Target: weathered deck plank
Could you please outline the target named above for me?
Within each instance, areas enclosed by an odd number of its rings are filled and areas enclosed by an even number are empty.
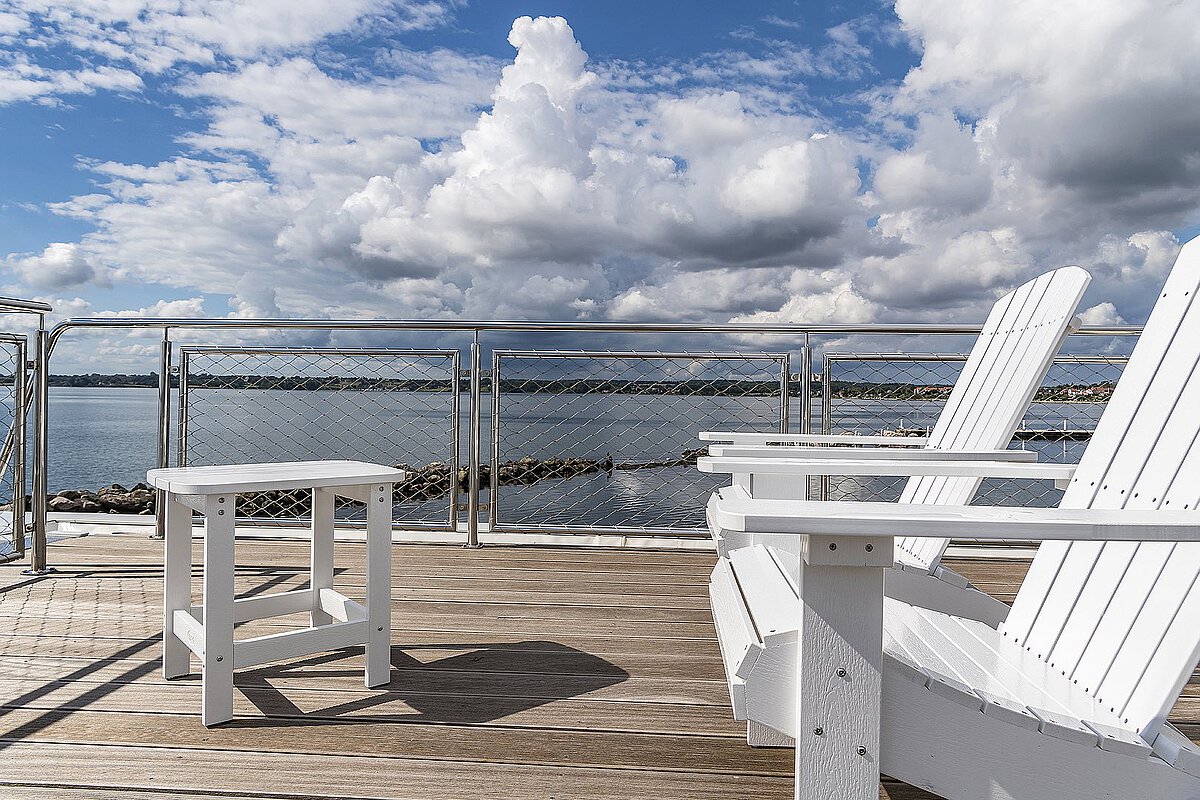
[[[258,797],[279,800],[306,797],[439,799],[480,797],[783,798],[791,796],[791,751],[747,748],[742,727],[731,719],[705,588],[714,556],[698,553],[503,547],[396,546],[393,574],[393,681],[381,691],[361,687],[362,653],[354,649],[238,672],[234,722],[208,731],[199,724],[199,679],[160,679],[161,544],[131,534],[81,537],[53,544],[50,559],[61,571],[45,580],[27,581],[12,567],[0,567],[0,780],[0,797],[114,800],[133,790],[164,798]],[[306,542],[238,542],[238,592],[280,591],[303,586]],[[954,562],[971,581],[1000,597],[1012,597],[1028,564],[1023,560]],[[346,543],[337,547],[338,584],[353,593],[362,586],[361,545]],[[1189,735],[1200,736],[1200,687],[1188,686],[1172,716]],[[927,800],[932,795],[886,780],[880,795],[895,800]],[[254,635],[304,621],[298,617],[247,624],[238,635]]]
[[[685,788],[690,798],[771,797],[790,787],[790,778],[759,776],[748,782],[745,776],[664,769],[645,770],[509,763],[487,763],[412,758],[381,755],[364,756],[164,746],[16,741],[8,744],[0,770],[0,784],[42,784],[52,774],[57,786],[115,789],[137,787],[159,796],[196,791],[222,792],[239,797],[266,795],[403,800],[469,800],[500,797],[590,797],[619,796],[633,800],[659,800]]]

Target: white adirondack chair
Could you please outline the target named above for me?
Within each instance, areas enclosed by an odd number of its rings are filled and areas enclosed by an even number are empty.
[[[713,605],[728,669],[746,681],[750,716],[796,738],[797,797],[877,798],[879,771],[953,800],[1142,798],[1168,800],[1200,799],[1200,750],[1165,721],[1200,656],[1200,304],[1200,239],[1183,250],[1058,510],[712,498],[709,513],[731,528],[789,534],[804,540],[801,557],[761,545],[734,552],[714,576]],[[871,558],[870,548],[910,534],[1044,540],[1008,617],[999,629],[883,597],[880,574],[887,560]]]
[[[732,473],[735,484],[723,496],[745,495],[778,499],[802,499],[810,475],[911,475],[898,502],[953,505],[970,503],[984,477],[1028,477],[1065,481],[1073,474],[1070,466],[1028,464],[1037,458],[1035,452],[1005,449],[1066,337],[1075,326],[1074,312],[1091,279],[1080,267],[1062,267],[1027,282],[999,300],[992,309],[930,436],[915,450],[909,438],[770,434],[703,433],[701,439],[734,443],[710,446],[710,458],[700,460],[701,471]],[[887,574],[887,594],[909,602],[998,625],[1008,613],[1008,606],[971,586],[961,575],[939,565],[949,539],[913,536],[896,539],[895,570]],[[757,541],[785,548],[794,543],[794,537],[774,537],[737,532],[709,524],[720,555]],[[861,443],[900,443],[898,448],[825,447],[812,444]],[[782,441],[804,446],[765,446],[766,442]],[[930,463],[953,460],[952,465]]]

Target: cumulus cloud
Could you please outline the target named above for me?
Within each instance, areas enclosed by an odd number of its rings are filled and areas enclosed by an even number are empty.
[[[1106,301],[1090,307],[1082,311],[1079,316],[1084,325],[1093,326],[1102,326],[1121,325],[1125,324],[1124,318],[1120,315],[1112,302]]]
[[[1200,27],[1200,6],[1151,0],[1099,5],[1074,0],[1049,6],[1030,0],[1001,4],[897,1],[895,8],[901,26],[922,58],[895,89],[880,91],[875,120],[894,134],[908,130],[901,148],[884,139],[871,158],[878,165],[867,199],[878,216],[872,230],[879,252],[864,259],[858,272],[865,295],[892,308],[944,308],[998,293],[1040,270],[1077,262],[1097,275],[1090,295],[1115,304],[1111,317],[1139,321],[1149,308],[1147,287],[1161,282],[1161,259],[1172,259],[1178,245],[1170,231],[1194,227],[1200,208],[1195,190],[1200,181],[1200,99],[1196,88],[1200,62],[1193,32]]]
[[[74,243],[51,243],[41,254],[9,255],[3,265],[18,277],[25,285],[39,289],[59,290],[81,286],[97,279],[97,273],[80,246]]]
[[[199,318],[207,316],[204,311],[204,299],[200,297],[172,300],[160,300],[150,305],[136,309],[113,311],[101,311],[94,314],[97,318]]]
[[[533,272],[496,290],[491,302],[527,315],[545,307],[538,292],[522,310],[515,307],[512,289],[535,277],[557,287],[571,287],[577,296],[554,303],[560,313],[594,314],[600,300],[595,291],[633,285],[665,262],[680,270],[706,270],[736,264],[779,265],[840,232],[847,214],[857,212],[858,179],[852,150],[841,137],[815,132],[812,119],[755,114],[744,107],[734,91],[665,97],[642,109],[650,118],[643,127],[626,129],[622,93],[607,88],[587,66],[587,58],[564,19],[517,19],[509,39],[518,54],[502,73],[489,110],[460,135],[461,147],[403,166],[390,176],[377,176],[348,198],[327,230],[326,248],[342,245],[399,273],[418,274],[425,270],[461,275],[472,284],[466,296],[477,301],[493,282],[489,273]],[[627,313],[629,297],[611,304],[617,314]]]
[[[45,0],[10,0],[0,15],[0,45],[23,44],[24,51],[6,48],[0,56],[0,104],[57,95],[89,94],[101,89],[134,91],[142,87],[142,75],[159,74],[178,64],[212,65],[222,59],[245,59],[310,45],[331,34],[366,25],[385,25],[392,30],[427,28],[446,22],[454,3],[435,0],[346,0],[335,3],[318,0],[91,0],[64,5],[47,4]],[[78,63],[63,67],[61,55],[65,44]],[[28,60],[28,52],[48,53],[45,65]]]
[[[1063,190],[1062,200],[1105,213],[1104,223],[1118,223],[1155,216],[1172,225],[1195,208],[1194,189],[1200,177],[1200,103],[1194,102],[1200,67],[1194,32],[1200,27],[1200,8],[1194,4],[1145,0],[1099,5],[1079,0],[1048,5],[1029,1],[1002,5],[899,1],[895,7],[904,28],[922,44],[922,63],[907,75],[895,102],[899,110],[937,109],[974,118],[982,137],[981,152],[1016,179],[1047,191]]]
[[[788,280],[793,271],[786,269],[762,269],[750,271],[725,268],[693,273],[671,273],[651,277],[617,295],[609,304],[608,314],[615,319],[635,321],[650,321],[695,322],[706,321],[729,314],[752,314],[764,308],[778,308],[788,300]]]
[[[1121,5],[1021,0],[998,4],[897,0],[895,26],[919,52],[920,62],[904,77],[838,100],[867,116],[821,114],[806,104],[807,78],[867,80],[870,31],[859,22],[836,26],[822,48],[749,53],[730,48],[672,63],[595,61],[562,18],[519,18],[510,29],[511,61],[440,50],[381,50],[367,70],[334,70],[306,48],[331,33],[377,25],[383,4],[370,0],[342,4],[132,3],[143,12],[109,53],[96,34],[120,16],[100,0],[47,26],[27,0],[0,14],[0,36],[24,35],[35,17],[41,30],[82,30],[79,48],[98,64],[136,76],[174,64],[215,65],[177,80],[175,90],[201,107],[205,124],[182,139],[187,152],[156,164],[85,163],[97,179],[97,191],[56,204],[55,211],[95,225],[73,254],[98,274],[227,296],[231,315],[532,318],[785,322],[978,320],[994,298],[1040,271],[1075,262],[1095,273],[1088,319],[1140,321],[1180,245],[1175,233],[1195,227],[1200,211],[1200,50],[1194,46],[1200,6],[1140,0]],[[452,3],[387,4],[396,28],[440,24]],[[7,80],[64,80],[10,60],[0,80],[0,102]],[[32,286],[36,270],[21,266],[47,253],[8,258],[11,273]],[[255,28],[256,15],[274,13],[280,20],[270,32]],[[90,279],[63,266],[61,281]]]
[[[831,270],[818,273],[794,272],[785,287],[787,299],[779,309],[774,311],[760,311],[752,314],[735,317],[733,321],[756,323],[863,323],[877,320],[882,307],[861,294],[855,286],[853,278],[842,270]]]

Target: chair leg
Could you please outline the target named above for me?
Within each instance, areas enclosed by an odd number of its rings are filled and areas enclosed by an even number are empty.
[[[879,795],[879,754],[881,698],[884,567],[891,563],[891,538],[867,542],[861,539],[810,536],[799,576],[801,615],[797,664],[797,700],[795,800],[875,800]],[[864,543],[871,548],[869,556],[863,551]]]
[[[206,504],[206,532],[204,546],[204,627],[205,649],[202,697],[202,722],[206,727],[231,720],[233,716],[234,620],[234,551],[235,495],[208,496]]]
[[[367,512],[367,585],[366,600],[368,619],[368,634],[366,650],[365,685],[370,688],[390,683],[391,599],[391,546],[392,484],[372,485],[368,495]]]
[[[310,584],[312,592],[312,604],[310,614],[311,625],[315,627],[332,623],[334,618],[320,608],[320,589],[333,587],[334,502],[334,494],[324,489],[312,489],[311,537],[311,567]]]
[[[767,725],[753,721],[747,721],[747,745],[754,747],[769,747],[782,748],[795,746],[795,740],[791,737],[774,729]]]
[[[190,612],[191,600],[192,544],[191,539],[192,509],[168,498],[166,502],[164,540],[164,582],[162,675],[167,679],[182,677],[190,673],[190,649],[174,633],[174,613],[177,609]],[[160,496],[170,497],[164,491]]]

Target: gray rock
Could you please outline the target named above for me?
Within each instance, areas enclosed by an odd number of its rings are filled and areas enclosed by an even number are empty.
[[[81,505],[77,500],[60,495],[50,498],[48,505],[50,511],[61,512],[69,512],[81,510]]]

